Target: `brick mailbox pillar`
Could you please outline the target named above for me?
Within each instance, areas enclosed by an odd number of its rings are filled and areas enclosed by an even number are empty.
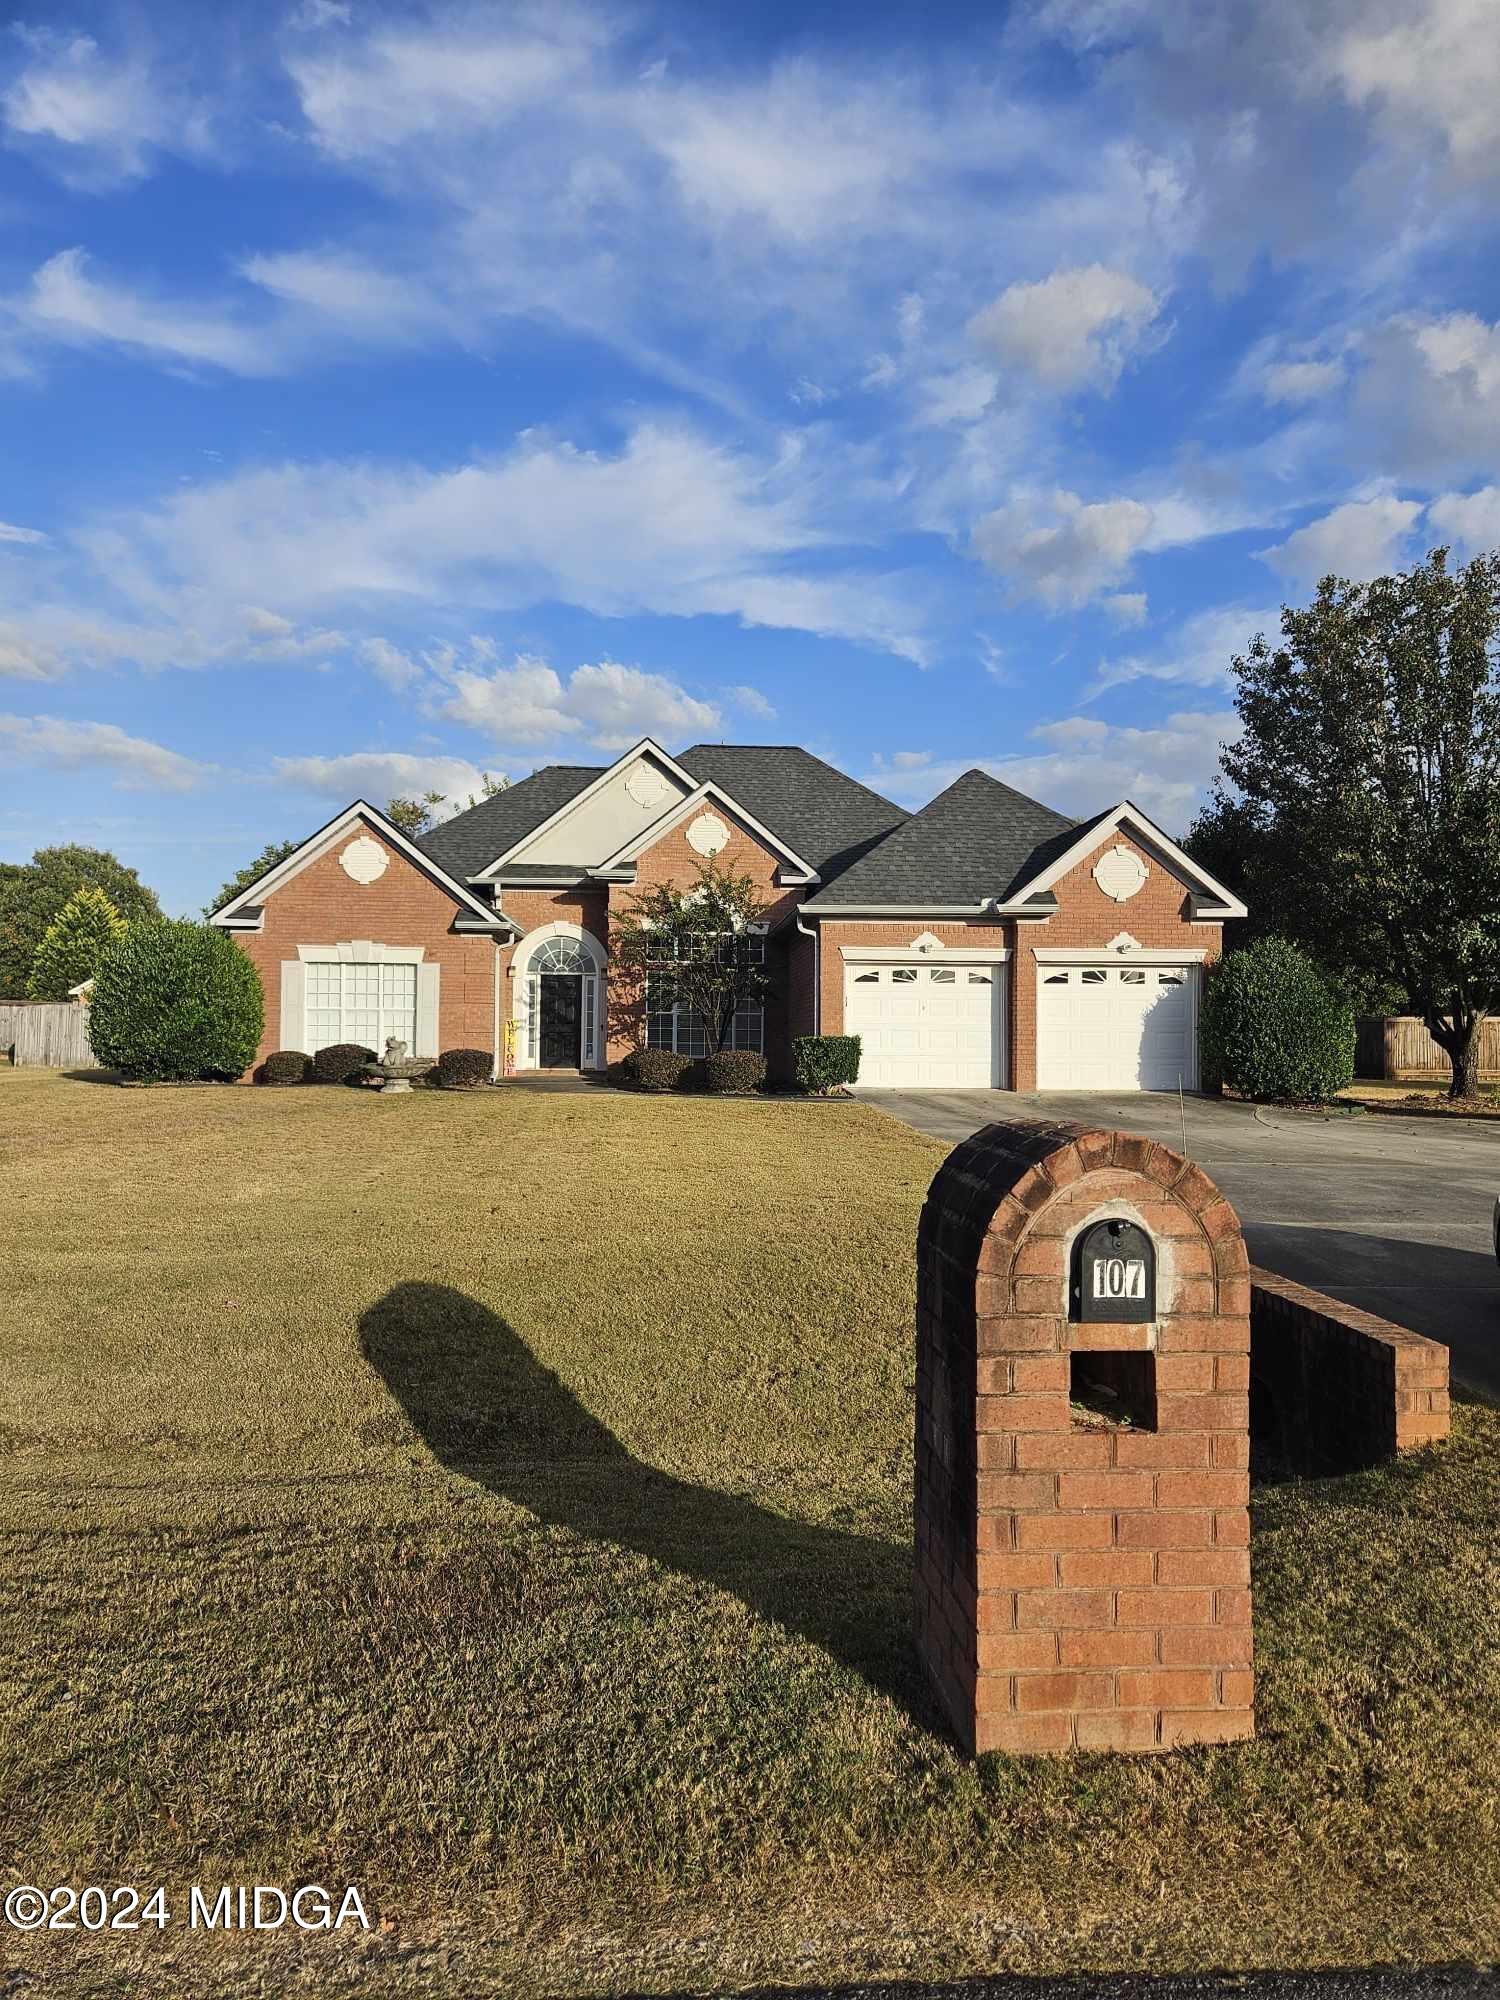
[[[1249,1275],[1238,1218],[1200,1167],[1144,1138],[1061,1123],[992,1125],[953,1151],[931,1184],[919,1229],[916,1479],[916,1638],[923,1665],[965,1753],[1154,1750],[1247,1737],[1254,1731],[1248,1500]]]

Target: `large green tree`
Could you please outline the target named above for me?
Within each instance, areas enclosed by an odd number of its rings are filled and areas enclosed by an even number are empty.
[[[0,866],[0,998],[26,998],[30,972],[43,937],[70,898],[82,887],[95,887],[105,894],[121,918],[128,923],[161,915],[158,899],[133,871],[110,852],[79,845],[66,845],[37,850],[30,863]]]
[[[127,927],[104,892],[87,885],[74,893],[44,934],[32,964],[27,987],[32,998],[41,1001],[66,1001],[74,987],[93,977],[105,950],[124,934]]]
[[[1500,995],[1500,556],[1481,557],[1455,570],[1439,549],[1410,571],[1361,584],[1325,577],[1310,607],[1284,610],[1280,645],[1259,638],[1234,664],[1241,735],[1221,753],[1224,773],[1236,796],[1239,834],[1249,829],[1263,879],[1275,873],[1276,922],[1290,934],[1316,941],[1321,960],[1400,985],[1450,1060],[1454,1098],[1477,1095],[1479,1030]]]
[[[225,883],[213,901],[204,910],[204,916],[210,916],[237,895],[249,887],[301,844],[294,840],[269,843],[256,858],[247,864]]]

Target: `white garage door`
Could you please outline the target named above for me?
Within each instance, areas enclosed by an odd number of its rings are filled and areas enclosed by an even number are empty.
[[[859,1079],[861,1084],[889,1087],[983,1088],[1004,1086],[1004,966],[997,962],[983,965],[859,964],[848,967],[845,982],[845,1032],[862,1037]]]
[[[1038,977],[1038,1089],[1067,1090],[1177,1089],[1197,1088],[1196,999],[1198,972],[1196,965],[1131,967],[1113,963],[1040,966]]]

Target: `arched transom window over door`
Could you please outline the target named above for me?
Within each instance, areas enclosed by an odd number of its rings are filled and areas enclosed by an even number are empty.
[[[538,974],[582,975],[593,971],[593,964],[576,940],[566,937],[555,937],[545,942],[532,957],[532,971]]]
[[[561,934],[538,941],[525,968],[523,1067],[598,1067],[601,1060],[601,986],[599,961],[579,938]]]

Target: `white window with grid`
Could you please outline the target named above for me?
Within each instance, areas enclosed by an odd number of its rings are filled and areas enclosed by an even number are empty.
[[[406,1042],[409,1050],[416,1046],[417,965],[408,963],[356,963],[314,960],[305,964],[306,1054],[337,1044],[354,1043],[381,1053],[387,1039],[394,1037]]]

